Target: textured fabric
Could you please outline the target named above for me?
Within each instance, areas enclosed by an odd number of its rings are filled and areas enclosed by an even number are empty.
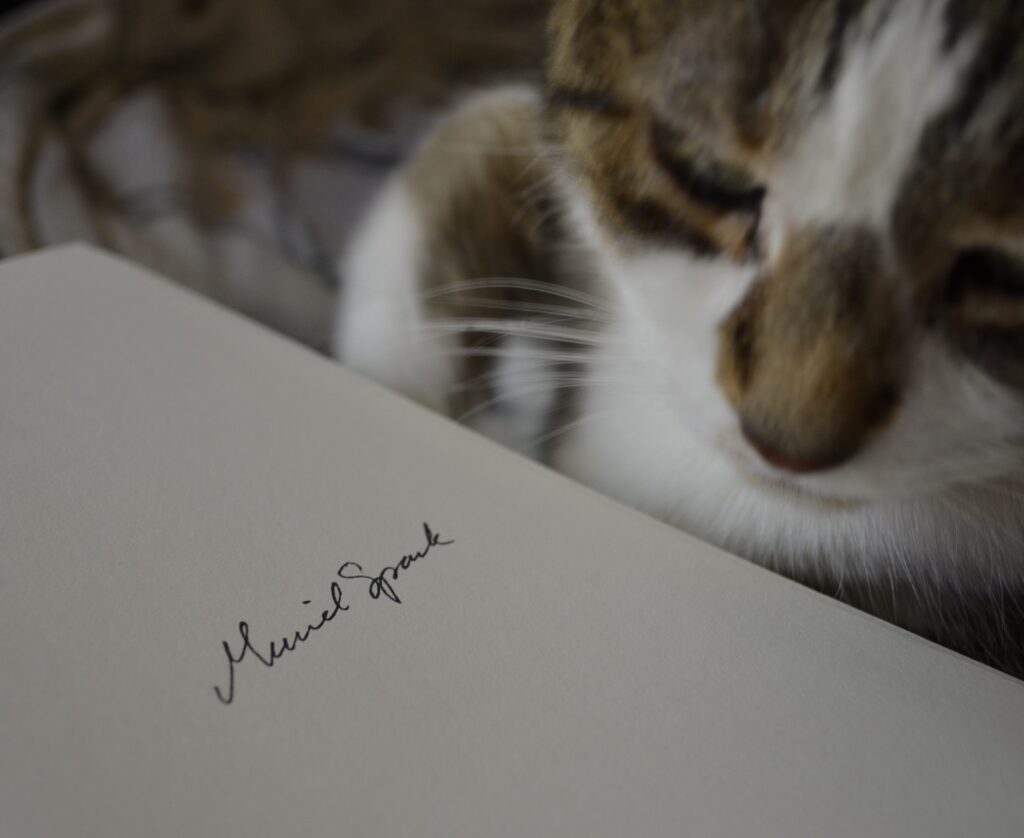
[[[336,288],[335,255],[370,194],[402,155],[436,106],[462,88],[489,78],[535,74],[541,52],[544,1],[535,0],[55,0],[26,8],[5,19],[0,34],[0,247],[6,255],[71,240],[87,240],[132,258],[315,347],[326,346]]]

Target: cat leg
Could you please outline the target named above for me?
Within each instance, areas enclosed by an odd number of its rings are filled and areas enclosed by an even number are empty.
[[[461,420],[506,445],[532,455],[531,443],[541,436],[554,398],[543,382],[554,380],[543,357],[544,343],[532,340],[537,311],[561,301],[553,295],[560,279],[549,181],[540,148],[540,103],[535,91],[521,87],[506,87],[473,96],[441,122],[379,196],[358,233],[342,266],[343,286],[334,345],[341,361],[427,406]]]
[[[353,242],[340,267],[343,281],[332,344],[335,356],[351,368],[441,413],[447,409],[448,393],[454,385],[456,372],[452,357],[453,337],[429,329],[430,313],[423,295],[422,267],[427,220],[417,207],[403,173],[398,173],[382,191],[353,238]]]

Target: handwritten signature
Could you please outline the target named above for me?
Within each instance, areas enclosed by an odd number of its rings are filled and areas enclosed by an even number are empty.
[[[225,689],[214,685],[214,692],[222,704],[230,705],[235,699],[235,668],[248,657],[256,660],[265,667],[270,668],[287,653],[292,652],[344,612],[349,610],[350,605],[343,601],[344,591],[339,582],[335,579],[328,588],[332,607],[323,609],[318,620],[284,637],[280,641],[272,640],[264,650],[257,649],[250,637],[250,626],[245,620],[238,623],[239,644],[236,652],[228,641],[223,641],[222,646],[228,662],[228,683]],[[396,604],[402,603],[395,587],[401,572],[407,570],[416,562],[424,558],[435,548],[453,544],[455,540],[444,540],[440,534],[434,533],[428,524],[424,523],[423,528],[427,544],[418,551],[405,555],[395,565],[386,567],[374,576],[366,574],[360,564],[349,561],[340,566],[336,574],[341,580],[364,580],[368,581],[367,592],[372,599],[377,600],[382,596]],[[303,605],[310,605],[312,600],[304,600]]]

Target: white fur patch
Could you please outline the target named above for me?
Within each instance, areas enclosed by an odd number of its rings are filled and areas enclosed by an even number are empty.
[[[501,356],[497,361],[490,382],[494,395],[488,407],[469,418],[468,423],[478,431],[511,449],[530,457],[539,457],[548,419],[555,402],[557,384],[550,364],[544,359],[545,345],[537,341],[518,336],[505,338],[500,345]]]
[[[794,150],[774,190],[778,199],[770,205],[784,216],[768,220],[772,229],[790,224],[859,223],[886,230],[894,202],[928,123],[950,104],[959,89],[959,83],[978,45],[974,37],[965,37],[950,54],[943,51],[945,4],[928,0],[905,0],[889,9],[879,32],[870,31],[879,24],[869,19],[854,33],[833,92]]]
[[[335,355],[347,365],[435,410],[446,410],[446,397],[454,382],[450,338],[428,333],[425,327],[419,264],[422,254],[422,221],[418,218],[415,203],[399,177],[389,184],[377,199],[364,223],[354,236],[351,250],[341,267],[343,291],[340,297],[334,344]]]

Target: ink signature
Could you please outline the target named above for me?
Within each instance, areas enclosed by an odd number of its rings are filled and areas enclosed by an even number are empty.
[[[238,623],[239,647],[235,652],[228,641],[223,641],[222,646],[228,662],[228,687],[213,686],[214,692],[222,704],[229,705],[234,702],[236,690],[235,668],[249,656],[270,669],[287,653],[292,652],[350,608],[349,604],[343,601],[345,593],[339,582],[334,579],[329,588],[331,607],[322,610],[318,620],[277,640],[272,641],[262,649],[256,647],[250,637],[250,626],[245,620]],[[428,524],[424,523],[423,527],[426,543],[419,551],[405,555],[393,566],[386,567],[375,576],[367,575],[360,564],[349,561],[340,566],[336,574],[341,580],[367,580],[367,594],[376,601],[382,596],[398,605],[402,602],[395,587],[401,572],[407,570],[416,562],[426,557],[436,548],[453,544],[455,540],[444,540],[440,534],[434,533]],[[312,600],[303,600],[304,605],[310,605]]]

